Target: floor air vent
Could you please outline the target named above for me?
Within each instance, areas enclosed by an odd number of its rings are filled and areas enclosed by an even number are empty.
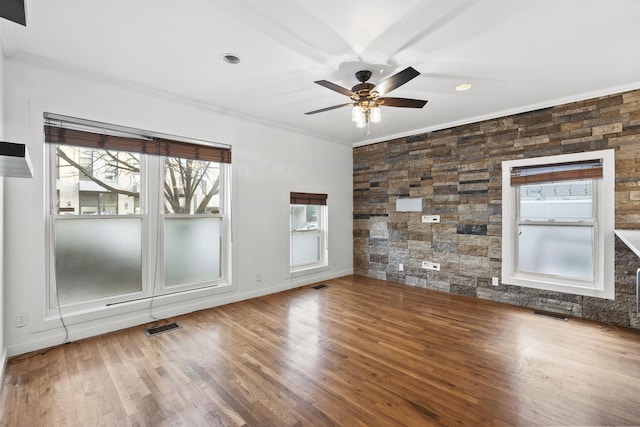
[[[329,287],[328,286],[324,284],[320,284],[320,285],[313,286],[313,289],[319,290],[322,289]]]
[[[560,320],[568,321],[569,319],[565,316],[564,315],[550,312],[538,310],[533,310],[533,314],[537,315],[544,316]]]
[[[163,325],[150,328],[145,328],[145,334],[148,336],[153,336],[162,333],[181,328],[181,327],[178,323],[172,322],[174,323],[170,323]]]

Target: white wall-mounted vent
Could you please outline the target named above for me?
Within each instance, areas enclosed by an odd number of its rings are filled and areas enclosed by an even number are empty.
[[[0,3],[0,18],[4,18],[8,20],[24,26],[26,26],[26,17],[25,0],[2,0]]]
[[[401,212],[422,212],[422,198],[397,198],[396,201],[396,211]]]
[[[6,142],[0,142],[0,176],[7,177],[14,177],[33,178],[31,163],[26,146],[22,144]]]

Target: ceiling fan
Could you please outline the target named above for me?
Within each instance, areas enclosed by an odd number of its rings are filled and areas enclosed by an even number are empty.
[[[379,106],[414,108],[421,108],[429,101],[415,99],[388,97],[382,97],[386,94],[408,82],[421,74],[411,66],[406,68],[376,85],[367,82],[372,75],[371,71],[362,70],[355,73],[356,78],[360,83],[353,86],[351,90],[325,80],[315,81],[315,83],[351,98],[352,102],[337,105],[304,113],[310,115],[352,105],[352,119],[358,128],[362,128],[370,122],[375,123],[379,122],[381,118]]]

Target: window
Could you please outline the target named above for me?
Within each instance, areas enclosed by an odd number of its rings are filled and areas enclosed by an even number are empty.
[[[140,192],[135,190],[141,185],[140,155],[133,153],[122,153],[90,148],[62,145],[56,145],[51,151],[55,164],[54,174],[58,176],[55,185],[56,195],[52,218],[54,260],[52,264],[58,284],[56,302],[67,304],[142,291],[142,234],[143,220],[139,208]],[[102,184],[100,175],[93,172],[104,168],[109,159],[118,159],[127,165],[128,175],[123,175],[120,183]],[[87,159],[94,159],[90,164]]]
[[[81,310],[136,299],[219,285],[226,280],[229,255],[228,199],[230,148],[177,141],[133,130],[47,114],[45,118],[45,140],[48,144],[51,158],[50,272],[49,308],[74,306]]]
[[[170,157],[165,159],[164,164],[165,181],[164,186],[164,270],[165,286],[169,287],[182,286],[191,283],[204,283],[221,279],[221,259],[222,217],[220,213],[220,202],[221,164],[216,163]]]
[[[310,193],[290,193],[290,272],[298,272],[328,265],[326,237],[327,233],[327,195]]]
[[[600,151],[503,162],[503,243],[502,275],[504,283],[540,289],[607,298],[614,298],[613,257],[614,208],[614,157],[613,150]]]

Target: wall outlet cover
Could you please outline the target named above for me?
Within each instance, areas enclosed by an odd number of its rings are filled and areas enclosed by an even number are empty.
[[[440,223],[440,215],[422,215],[422,223]]]
[[[26,312],[16,313],[16,327],[18,327],[18,328],[27,326],[27,314]]]
[[[422,268],[436,271],[440,271],[440,265],[441,264],[428,261],[422,261]]]

